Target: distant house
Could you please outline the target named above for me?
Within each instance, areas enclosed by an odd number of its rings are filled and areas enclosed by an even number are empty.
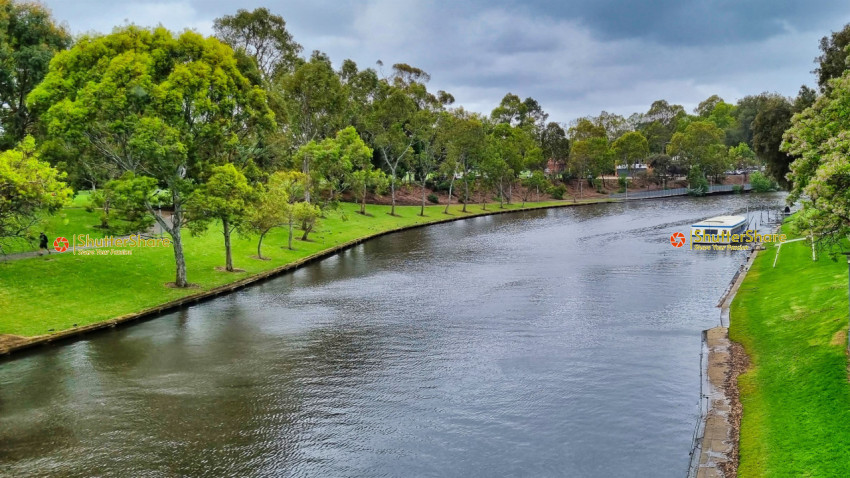
[[[550,158],[547,163],[544,169],[544,173],[548,175],[554,175],[562,173],[566,168],[566,162],[562,160],[555,160],[554,158]]]

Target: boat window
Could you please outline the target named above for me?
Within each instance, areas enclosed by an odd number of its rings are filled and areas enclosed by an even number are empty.
[[[718,234],[718,230],[716,229],[707,229],[703,232],[707,235],[714,235]]]

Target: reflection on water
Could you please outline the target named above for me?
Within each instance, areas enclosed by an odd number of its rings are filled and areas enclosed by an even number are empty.
[[[743,258],[742,253],[701,253],[670,247],[669,235],[705,217],[742,211],[750,197],[727,196],[591,206],[479,218],[385,236],[280,278],[167,316],[0,364],[0,474],[12,476],[44,475],[419,476],[629,476],[633,469],[644,469],[648,477],[681,476],[685,469],[698,396],[699,331],[718,324],[719,312],[713,307]]]

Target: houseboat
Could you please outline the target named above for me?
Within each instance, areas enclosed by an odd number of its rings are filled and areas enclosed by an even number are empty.
[[[693,243],[708,244],[729,244],[742,241],[733,241],[733,235],[738,235],[740,240],[740,235],[744,232],[747,226],[747,221],[746,217],[740,216],[718,216],[703,220],[695,224],[691,225],[691,238]]]

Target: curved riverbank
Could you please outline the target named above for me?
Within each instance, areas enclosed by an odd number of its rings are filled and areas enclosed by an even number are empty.
[[[509,205],[504,209],[492,209],[472,211],[471,207],[480,208],[480,205],[470,205],[467,212],[462,212],[459,205],[451,213],[460,215],[436,216],[435,213],[442,215],[443,206],[429,206],[428,211],[433,216],[426,216],[421,222],[386,229],[371,233],[343,242],[290,262],[205,290],[187,295],[136,311],[88,324],[31,337],[8,334],[0,334],[0,355],[9,356],[15,353],[41,345],[77,339],[89,333],[155,317],[194,304],[227,294],[253,284],[293,271],[306,265],[341,252],[371,239],[402,231],[431,225],[451,222],[471,218],[518,212],[613,202],[606,199],[595,199],[576,202],[570,201],[538,203],[529,203],[525,206]],[[396,207],[404,214],[419,210],[418,206]],[[369,209],[380,209],[377,205]],[[499,206],[490,205],[495,208]]]

